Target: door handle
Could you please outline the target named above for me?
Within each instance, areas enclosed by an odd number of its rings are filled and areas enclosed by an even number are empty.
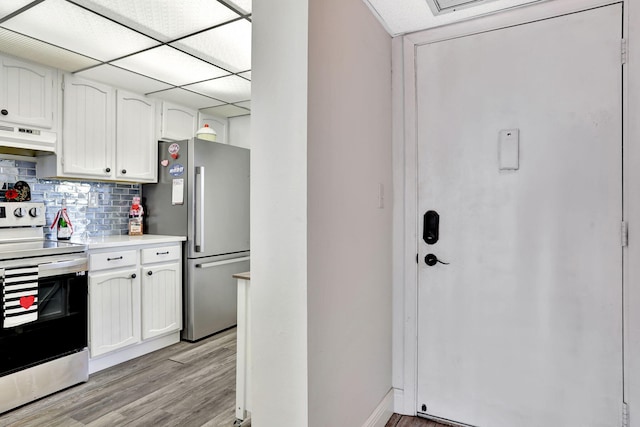
[[[194,215],[195,219],[194,221],[195,233],[194,245],[195,252],[204,252],[204,221],[205,211],[204,207],[205,191],[205,166],[199,166],[195,168],[196,180],[195,179],[196,193]]]
[[[438,263],[440,263],[444,265],[449,265],[449,263],[439,260],[436,255],[432,254],[427,254],[424,259],[426,264],[429,266],[434,266]]]
[[[208,263],[200,264],[196,264],[195,267],[204,269],[205,268],[209,268],[223,265],[241,262],[250,260],[250,257],[246,257],[236,258],[225,260]]]
[[[424,214],[423,219],[423,239],[428,245],[432,245],[436,243],[439,239],[439,215],[436,211],[430,210]]]

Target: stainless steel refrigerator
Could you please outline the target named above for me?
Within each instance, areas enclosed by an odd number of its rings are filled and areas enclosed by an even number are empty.
[[[249,150],[242,148],[195,138],[177,142],[159,142],[159,168],[157,184],[145,184],[142,188],[143,206],[145,210],[145,234],[186,235],[188,240],[184,246],[183,287],[183,324],[182,339],[194,341],[236,325],[237,288],[232,274],[249,271]]]

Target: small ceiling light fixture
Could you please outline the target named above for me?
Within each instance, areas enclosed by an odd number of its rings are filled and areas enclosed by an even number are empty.
[[[426,0],[434,15],[439,15],[444,13],[453,12],[461,9],[475,6],[491,2],[496,0]]]

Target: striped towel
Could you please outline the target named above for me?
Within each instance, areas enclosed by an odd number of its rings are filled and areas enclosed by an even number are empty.
[[[38,317],[38,266],[30,266],[26,267],[6,268],[2,277],[4,317],[3,327],[8,328],[35,321]]]

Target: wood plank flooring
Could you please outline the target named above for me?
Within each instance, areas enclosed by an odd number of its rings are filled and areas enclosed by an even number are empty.
[[[166,348],[91,375],[88,382],[62,391],[15,409],[0,416],[0,427],[96,427],[131,426],[232,427],[235,420],[235,382],[236,330],[232,329],[195,343],[181,342]],[[448,427],[428,420],[394,414],[385,427]]]
[[[387,423],[385,427],[448,427],[448,426],[432,421],[416,417],[405,416],[397,414],[393,414],[391,418]]]
[[[181,342],[161,350],[91,375],[88,382],[57,393],[21,407],[0,416],[0,427],[19,427],[144,426],[231,427],[235,420],[235,380],[236,330],[232,329],[196,343]]]

